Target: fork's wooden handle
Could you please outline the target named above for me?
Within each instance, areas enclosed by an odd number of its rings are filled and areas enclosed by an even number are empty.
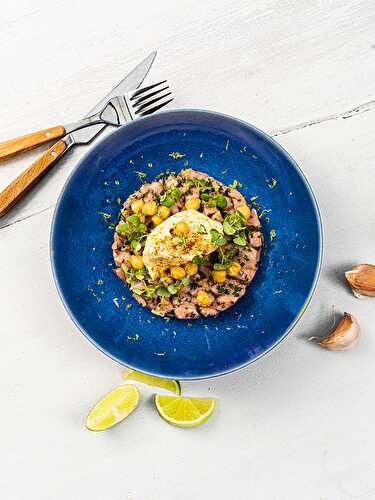
[[[27,151],[52,140],[62,138],[65,134],[65,130],[63,126],[57,126],[29,134],[11,140],[5,141],[0,143],[0,161],[5,160],[15,155],[20,152]]]
[[[0,217],[6,214],[12,206],[16,204],[34,184],[36,184],[39,180],[64,152],[67,148],[66,142],[60,140],[36,160],[13,181],[0,194]]]

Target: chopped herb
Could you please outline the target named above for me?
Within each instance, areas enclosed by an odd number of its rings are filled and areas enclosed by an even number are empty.
[[[272,242],[276,236],[276,234],[277,234],[275,229],[271,229],[270,234],[269,232],[270,237],[270,241]]]
[[[263,209],[260,214],[259,216],[259,220],[260,219],[266,214],[272,211],[271,209]]]
[[[147,173],[139,171],[135,171],[135,172],[138,176],[141,181],[142,181],[147,177]]]
[[[116,297],[112,299],[114,300],[113,301],[117,308],[121,307],[119,305],[118,298]]]
[[[98,279],[96,283],[98,286],[99,284],[99,286],[104,284],[104,281],[102,279]]]
[[[148,168],[153,168],[153,166],[152,162],[148,162],[147,164]]]
[[[134,164],[133,160],[130,159],[129,162],[129,164]]]
[[[120,186],[120,181],[119,180],[115,180],[114,183],[114,184],[118,186],[119,184]]]
[[[202,158],[203,158],[203,153],[200,153],[199,157]]]
[[[237,237],[233,239],[233,242],[238,245],[243,246],[245,246],[247,242],[246,238],[242,236],[237,236]]]
[[[126,309],[130,309],[133,305],[134,304],[129,303],[126,305]]]
[[[169,208],[170,207],[176,203],[181,197],[181,192],[177,187],[173,186],[160,196],[160,202],[165,206]]]
[[[224,146],[224,150],[227,151],[228,151],[229,143],[230,143],[229,139],[227,139]]]
[[[190,166],[189,165],[189,161],[187,160],[186,160],[183,162],[183,166],[186,167]]]
[[[255,159],[257,159],[258,158],[256,154],[251,154],[251,157]]]
[[[120,197],[117,197],[116,201],[118,205],[121,205],[122,203],[122,201]]]
[[[156,289],[157,296],[169,298],[171,294],[170,293],[167,288],[162,285]]]
[[[244,221],[244,217],[242,213],[237,210],[236,211],[227,215],[224,220],[223,225],[224,233],[228,235],[233,235],[244,229],[245,229]]]
[[[269,188],[271,189],[275,188],[277,184],[277,180],[274,178],[272,178],[271,181],[267,180],[266,179]]]
[[[242,188],[242,183],[235,179],[234,179],[232,183],[228,186],[232,188],[232,189],[236,189],[238,187]]]
[[[192,260],[192,262],[198,265],[205,265],[209,264],[209,259],[206,259],[200,256],[195,256]]]
[[[187,242],[186,237],[185,235],[180,235],[173,238],[172,237],[171,244],[174,246],[180,245],[181,246],[185,246]]]
[[[98,212],[98,214],[102,216],[103,220],[107,221],[107,220],[111,219],[112,215],[111,217],[111,214],[104,212]]]
[[[200,224],[198,229],[198,233],[203,234],[208,234],[207,231],[206,227],[202,224]]]
[[[242,146],[244,147],[240,148],[240,153],[245,153],[247,151],[247,147],[246,146]]]
[[[171,152],[169,155],[172,159],[177,160],[181,159],[186,156],[185,155],[185,154],[178,152]]]
[[[223,236],[223,235],[216,230],[215,229],[211,229],[210,232],[212,242],[218,246],[226,245],[227,241]]]
[[[258,196],[253,196],[255,197],[251,197],[250,200],[252,202],[256,201],[258,198]]]
[[[138,252],[142,247],[142,246],[140,242],[136,240],[132,240],[134,241],[131,241],[131,247],[134,253]]]

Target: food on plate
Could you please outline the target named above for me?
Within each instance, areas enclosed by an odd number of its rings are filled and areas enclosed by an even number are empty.
[[[128,284],[136,301],[160,316],[174,316],[179,319],[190,319],[202,316],[214,316],[235,304],[253,279],[257,269],[263,240],[258,215],[237,189],[227,186],[204,173],[188,169],[176,174],[170,174],[153,182],[144,184],[124,202],[120,220],[116,226],[112,248],[118,277]]]

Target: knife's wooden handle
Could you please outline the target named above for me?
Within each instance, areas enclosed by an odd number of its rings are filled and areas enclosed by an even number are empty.
[[[65,134],[65,130],[63,126],[57,126],[50,128],[22,136],[18,138],[6,141],[0,143],[0,161],[5,160],[15,155],[20,152],[27,151],[52,140],[62,138]]]
[[[6,214],[26,193],[31,187],[39,181],[39,180],[64,152],[67,148],[66,142],[60,140],[36,160],[25,170],[10,184],[0,193],[0,217]]]

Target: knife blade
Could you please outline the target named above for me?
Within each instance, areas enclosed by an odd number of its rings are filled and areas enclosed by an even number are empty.
[[[142,83],[147,75],[157,55],[157,51],[153,51],[142,61],[127,75],[85,115],[85,118],[101,110],[104,105],[112,98],[138,88]],[[70,133],[65,136],[64,139],[67,143],[80,144],[88,143],[98,135],[107,125],[93,125]]]

